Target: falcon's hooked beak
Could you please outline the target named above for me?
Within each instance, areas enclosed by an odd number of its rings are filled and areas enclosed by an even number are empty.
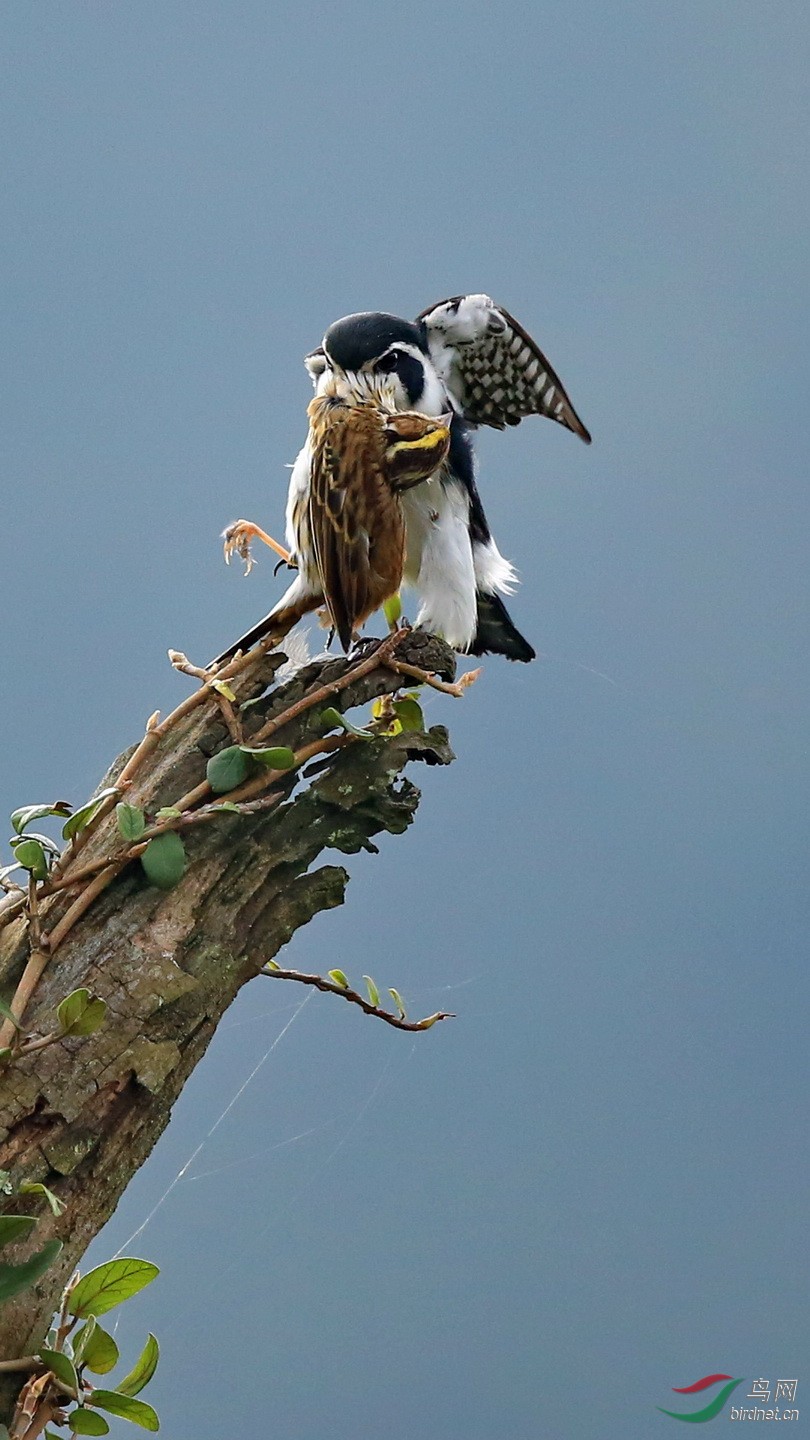
[[[410,412],[404,412],[388,417],[385,433],[388,443],[385,454],[386,464],[390,482],[397,489],[408,488],[429,478],[445,461],[450,447],[452,412],[433,418]]]

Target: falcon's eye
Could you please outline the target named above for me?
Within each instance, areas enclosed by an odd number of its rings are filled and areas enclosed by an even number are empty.
[[[378,375],[396,375],[406,393],[410,405],[415,407],[423,392],[425,381],[424,365],[406,350],[392,349],[384,354],[376,363],[374,368]]]

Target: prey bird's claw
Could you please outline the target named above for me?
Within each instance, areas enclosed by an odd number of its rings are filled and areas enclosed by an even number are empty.
[[[225,563],[228,564],[235,553],[242,559],[245,565],[245,576],[249,574],[255,563],[251,548],[252,540],[259,539],[281,557],[281,561],[294,568],[289,551],[277,542],[255,523],[240,519],[228,526],[223,533]]]
[[[244,572],[245,576],[249,574],[255,563],[251,550],[251,540],[253,536],[254,527],[248,522],[241,519],[228,526],[223,533],[223,552],[226,565],[230,563],[235,553],[244,562],[245,568]]]

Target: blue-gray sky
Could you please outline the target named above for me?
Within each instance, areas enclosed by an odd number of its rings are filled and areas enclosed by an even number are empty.
[[[300,360],[336,316],[363,307],[412,314],[448,294],[484,289],[510,308],[544,346],[595,438],[591,449],[543,421],[480,437],[481,484],[498,541],[525,579],[512,611],[542,657],[527,669],[493,659],[463,704],[431,696],[428,715],[451,726],[458,764],[421,776],[425,798],[413,831],[354,861],[348,905],[316,922],[289,947],[291,964],[372,972],[422,1010],[447,1005],[459,1018],[413,1041],[318,995],[304,1008],[182,1181],[131,1248],[163,1265],[162,1278],[123,1314],[120,1333],[132,1350],[150,1327],[163,1341],[164,1363],[150,1390],[168,1436],[242,1434],[460,1440],[666,1436],[672,1390],[708,1373],[801,1378],[806,1353],[807,838],[808,14],[799,3],[707,0],[433,5],[234,3],[18,4],[3,17],[4,227],[2,602],[5,688],[1,806],[89,793],[109,759],[185,692],[163,657],[170,644],[203,661],[265,610],[279,588],[264,560],[247,582],[222,567],[217,532],[238,514],[281,528],[286,469],[303,437],[309,385]],[[103,1260],[141,1223],[290,1017],[301,995],[257,981],[229,1014],[164,1138],[92,1252]]]

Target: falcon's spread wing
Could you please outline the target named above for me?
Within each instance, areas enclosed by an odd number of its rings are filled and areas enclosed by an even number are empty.
[[[554,419],[590,444],[591,436],[577,415],[558,376],[531,337],[511,315],[485,295],[467,295],[443,301],[422,312],[417,320],[424,324],[430,356],[449,393],[459,402],[465,418],[472,424],[486,424],[499,429],[516,424],[533,413]]]

